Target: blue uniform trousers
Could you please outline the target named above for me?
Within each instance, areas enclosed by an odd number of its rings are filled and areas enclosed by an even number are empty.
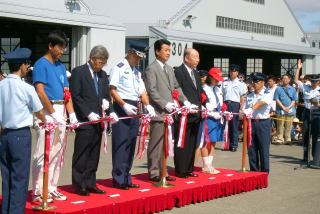
[[[138,134],[139,128],[139,118],[132,118],[130,119],[120,120],[116,123],[112,125],[112,167],[113,165],[112,174],[114,184],[119,185],[126,184],[130,184],[132,183],[130,171],[132,167],[135,149],[136,142]],[[120,117],[128,116],[121,107],[118,103],[114,103],[114,110],[116,114]],[[135,101],[125,100],[126,103],[133,105],[137,107],[137,102]]]
[[[319,135],[320,123],[320,111],[318,110],[313,110],[311,121],[311,126],[312,146],[312,155],[314,158],[317,140]],[[307,160],[307,155],[309,143],[309,136],[310,116],[310,110],[305,108],[303,115],[304,120],[303,129],[303,146],[304,154],[303,159],[306,160]]]
[[[29,179],[30,162],[31,152],[31,133],[29,127],[17,129],[4,129],[1,137],[0,146],[0,157],[2,180],[2,196],[3,194],[2,203],[2,214],[20,214],[24,213],[26,203]]]
[[[233,117],[231,121],[230,122],[229,129],[230,147],[231,148],[237,148],[238,146],[238,132],[239,120],[239,116],[237,115],[233,115]],[[234,113],[239,113],[240,105],[240,103],[234,102],[230,102],[232,103],[227,103],[227,111]]]
[[[271,135],[270,137],[271,129],[271,124],[270,119],[266,119],[264,120],[252,120],[252,137],[251,146],[248,150],[250,169],[252,171],[256,171],[269,172],[269,154]]]

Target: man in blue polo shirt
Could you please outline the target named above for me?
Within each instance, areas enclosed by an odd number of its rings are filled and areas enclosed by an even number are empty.
[[[291,142],[291,137],[292,123],[294,116],[295,118],[296,110],[295,104],[298,100],[297,93],[295,89],[290,84],[291,77],[287,74],[283,74],[282,79],[283,85],[278,87],[277,88],[275,92],[274,99],[276,102],[276,117],[280,119],[281,120],[277,120],[277,137],[274,143],[277,144],[286,144],[290,142]]]
[[[58,60],[60,60],[68,43],[66,35],[60,31],[51,31],[48,36],[48,47],[46,54],[35,63],[33,73],[33,83],[44,108],[44,112],[48,121],[53,121],[61,125],[51,136],[50,159],[49,173],[48,202],[55,200],[65,200],[68,198],[57,190],[57,186],[60,173],[60,169],[63,152],[65,145],[64,139],[65,135],[65,128],[66,120],[65,109],[69,113],[70,123],[76,123],[78,122],[74,112],[72,101],[71,99],[64,105],[64,92],[68,89],[69,85],[66,75],[66,67]],[[45,132],[37,126],[38,121],[36,121],[37,137],[37,145],[33,157],[33,166],[32,170],[33,180],[33,187],[34,201],[42,202],[43,166],[44,145],[45,139]]]

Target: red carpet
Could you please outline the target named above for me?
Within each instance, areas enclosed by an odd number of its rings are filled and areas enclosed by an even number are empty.
[[[30,201],[31,195],[27,203],[26,213],[51,213],[62,214],[66,213],[73,214],[77,213],[96,214],[138,214],[143,213],[158,212],[171,209],[175,207],[181,207],[192,203],[201,202],[254,190],[255,189],[266,188],[268,185],[268,173],[254,172],[244,173],[226,169],[218,169],[222,172],[216,175],[212,175],[198,172],[200,177],[184,179],[178,177],[176,181],[170,182],[176,186],[172,188],[161,188],[153,187],[152,182],[148,182],[148,174],[141,174],[133,176],[134,183],[140,184],[141,188],[137,189],[122,190],[111,188],[112,183],[111,179],[99,180],[98,184],[99,188],[107,191],[106,195],[91,194],[89,197],[75,195],[70,185],[60,187],[60,190],[68,196],[68,200],[63,202],[56,201],[50,205],[59,207],[58,209],[49,211],[33,212],[31,207],[37,204]],[[114,194],[114,198],[109,196]]]

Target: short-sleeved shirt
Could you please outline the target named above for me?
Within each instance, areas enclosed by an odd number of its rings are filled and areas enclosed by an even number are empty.
[[[229,79],[223,82],[222,85],[222,90],[225,102],[226,101],[231,101],[240,103],[240,100],[241,96],[246,94],[247,90],[247,86],[237,78],[233,81]]]
[[[291,101],[298,101],[297,93],[295,88],[291,86],[286,87],[284,86],[280,86],[279,88],[278,86],[274,95],[274,100],[278,100],[286,107],[291,106],[289,105],[293,102]],[[276,113],[282,115],[295,115],[296,113],[296,109],[295,105],[292,107],[288,113],[284,112],[280,106],[278,104],[276,107]]]
[[[274,96],[275,92],[278,86],[276,85],[275,85],[271,88],[267,87],[269,88],[267,88],[274,98]],[[271,111],[274,112],[276,111],[276,102],[274,99],[271,103]]]
[[[217,86],[210,86],[206,84],[203,85],[203,90],[204,90],[207,96],[209,102],[216,110],[220,104],[221,108],[222,107],[223,101],[223,97],[221,89]]]
[[[300,80],[298,83],[298,87],[301,92],[303,93],[303,97],[306,110],[307,109],[318,109],[318,107],[313,106],[310,101],[310,99],[315,98],[317,98],[319,103],[320,99],[320,89],[319,85],[316,89],[311,88],[313,87],[307,84],[303,84]]]
[[[39,112],[43,107],[37,94],[33,86],[25,82],[18,76],[14,74],[9,74],[7,78],[6,78],[0,82],[0,123],[3,128],[16,129],[25,127],[33,125],[33,112]]]
[[[250,108],[260,101],[266,102],[265,103],[265,105],[261,106],[259,109],[253,110],[253,119],[266,119],[270,118],[270,112],[271,106],[270,104],[272,103],[273,99],[272,93],[267,89],[262,89],[259,94],[257,94],[254,92],[249,93],[246,98],[245,107],[246,108]]]
[[[112,68],[110,72],[110,85],[115,86],[118,93],[121,98],[129,100],[136,101],[138,100],[142,93],[146,91],[144,82],[143,81],[141,76],[141,72],[136,68],[135,67],[131,67],[128,62],[127,59],[123,59]]]
[[[54,65],[47,59],[45,57],[41,57],[40,59],[35,62],[34,68],[32,72],[33,84],[37,83],[38,82],[43,83],[45,86],[45,91],[50,101],[51,100],[63,100],[64,96],[64,89],[65,87],[69,87],[69,84],[66,75],[66,69],[64,65],[59,61],[57,60]]]

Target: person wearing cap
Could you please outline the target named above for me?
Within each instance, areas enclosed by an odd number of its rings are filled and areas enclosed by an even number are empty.
[[[56,30],[49,33],[47,39],[47,51],[44,56],[37,60],[35,64],[32,73],[33,83],[36,89],[37,93],[44,108],[44,112],[48,121],[57,123],[60,127],[53,132],[51,132],[51,140],[52,138],[49,157],[50,157],[48,190],[49,192],[48,201],[57,200],[65,200],[68,198],[57,190],[58,182],[61,170],[60,163],[62,152],[65,146],[66,140],[64,142],[66,126],[65,128],[66,120],[65,109],[68,114],[69,112],[70,123],[75,125],[78,121],[73,108],[72,99],[69,99],[65,104],[64,99],[64,94],[67,89],[68,91],[69,84],[66,75],[66,68],[60,61],[68,42],[66,35],[62,31]],[[36,139],[37,143],[34,151],[32,163],[32,175],[33,197],[34,201],[42,202],[43,180],[43,165],[45,136],[45,131],[38,126],[39,121],[35,119],[35,126],[37,134]]]
[[[186,131],[185,133],[184,148],[178,147],[180,129],[179,125],[175,126],[174,143],[174,153],[175,175],[178,177],[186,178],[189,177],[198,177],[199,174],[193,173],[194,169],[194,163],[195,153],[197,142],[197,136],[201,120],[201,112],[196,110],[201,110],[202,106],[201,99],[201,94],[204,93],[197,70],[197,67],[200,61],[199,52],[195,49],[191,48],[187,48],[184,52],[183,57],[183,63],[179,67],[174,70],[175,76],[182,90],[188,101],[184,103],[190,110],[187,120]]]
[[[75,131],[76,133],[74,145],[74,152],[72,158],[72,184],[78,195],[87,196],[91,193],[100,194],[105,194],[105,191],[98,188],[96,184],[96,172],[98,168],[100,153],[102,134],[104,130],[100,123],[94,122],[105,116],[106,111],[111,118],[111,123],[117,122],[118,118],[110,104],[109,84],[107,75],[103,68],[106,64],[109,57],[109,53],[105,47],[101,45],[97,45],[91,49],[88,62],[83,65],[77,67],[72,70],[70,89],[74,105],[75,113],[80,122],[93,122],[89,124],[79,126]]]
[[[295,116],[296,112],[296,108],[295,105],[298,100],[296,89],[290,85],[291,76],[288,74],[284,74],[283,76],[282,74],[282,79],[283,85],[278,87],[277,88],[274,95],[274,100],[275,100],[277,104],[276,109],[276,117],[280,119],[276,121],[277,123],[277,137],[274,143],[277,144],[286,144],[291,142],[292,121]]]
[[[150,105],[144,83],[141,77],[141,72],[135,67],[139,64],[140,60],[146,57],[145,52],[148,50],[146,45],[137,41],[131,41],[129,44],[129,49],[126,57],[116,64],[110,71],[110,87],[111,95],[114,101],[113,106],[115,111],[120,117],[135,116],[138,112],[138,103],[140,99],[146,107],[148,114],[152,117],[156,116],[154,108]],[[139,117],[133,117],[129,119],[122,120],[112,126],[112,170],[113,186],[120,189],[139,188],[139,184],[133,184],[130,172],[132,167],[135,149],[139,128]]]
[[[241,109],[243,105],[246,92],[247,92],[247,87],[245,83],[240,81],[238,77],[238,75],[240,70],[240,66],[233,64],[230,65],[229,74],[229,78],[225,81],[222,84],[222,90],[224,98],[224,102],[226,103],[228,107],[228,111],[232,113],[239,113],[239,109]],[[234,152],[237,150],[238,144],[238,132],[239,116],[237,115],[233,115],[233,117],[231,121],[230,122],[229,131],[230,147],[230,151]]]
[[[301,70],[303,65],[300,58],[298,62],[297,70],[295,74],[294,82],[298,85],[299,90],[303,93],[303,97],[305,108],[303,114],[303,161],[308,161],[308,152],[310,133],[312,137],[312,155],[314,158],[317,141],[319,135],[320,123],[320,107],[319,103],[320,97],[320,80],[319,75],[309,75],[311,85],[299,81],[299,74]],[[309,129],[311,125],[311,131]]]
[[[31,149],[32,142],[30,128],[33,123],[33,112],[44,124],[46,121],[43,111],[43,107],[33,86],[21,80],[29,71],[31,50],[26,48],[21,48],[3,56],[8,61],[10,73],[6,78],[0,82],[0,125],[2,128],[0,142],[0,161],[2,180],[2,197],[1,214],[18,214],[25,213],[25,209],[29,180]]]
[[[215,148],[216,142],[223,141],[224,139],[224,127],[220,112],[221,112],[221,108],[223,104],[223,97],[221,89],[218,86],[219,82],[223,82],[224,80],[222,76],[222,71],[218,68],[211,68],[208,73],[208,76],[206,82],[203,86],[203,90],[205,91],[208,100],[206,104],[206,107],[209,112],[207,121],[209,138],[210,138],[210,145],[209,150],[206,146],[201,149],[201,153],[203,161],[203,166],[202,171],[212,174],[217,174],[221,171],[216,170],[213,165],[213,158],[215,154]],[[203,126],[202,129],[203,131]]]
[[[241,73],[239,73],[238,77],[239,81],[244,83],[245,81],[245,74]]]
[[[271,104],[273,100],[273,96],[268,89],[264,89],[266,77],[263,73],[253,73],[249,76],[251,76],[253,83],[254,92],[248,94],[245,101],[244,108],[241,112],[248,116],[252,117],[251,145],[248,149],[249,163],[251,171],[256,171],[269,172],[270,169],[269,164],[269,154],[271,135],[271,127],[270,114]]]
[[[154,51],[156,59],[148,66],[145,72],[145,82],[147,91],[150,101],[150,103],[155,109],[157,117],[151,118],[150,129],[150,139],[148,145],[147,152],[148,166],[149,180],[155,182],[159,182],[161,178],[160,178],[162,166],[162,160],[164,153],[163,145],[164,129],[164,118],[167,113],[173,112],[176,107],[173,100],[172,94],[173,90],[177,90],[179,93],[179,101],[183,103],[187,101],[174,74],[173,68],[166,63],[170,56],[171,51],[170,47],[171,43],[167,40],[161,39],[154,42]],[[167,181],[173,181],[176,179],[167,175]]]

